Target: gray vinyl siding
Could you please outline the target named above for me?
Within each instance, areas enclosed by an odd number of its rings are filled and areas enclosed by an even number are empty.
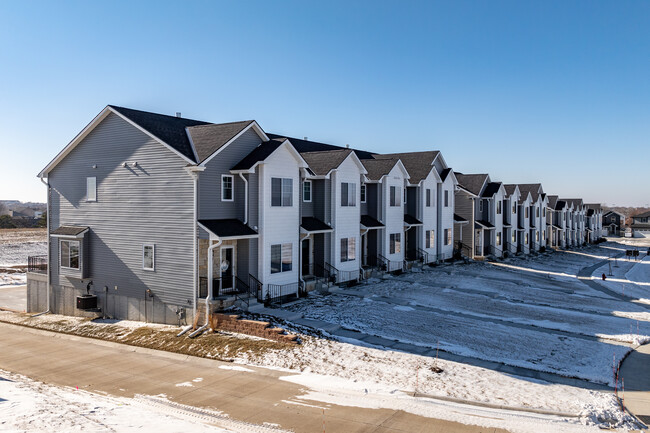
[[[325,203],[326,199],[325,192],[325,180],[314,180],[312,184],[312,216],[319,219],[323,221],[325,220]]]
[[[193,181],[184,168],[188,162],[175,153],[114,114],[109,114],[66,158],[49,173],[49,182],[52,188],[51,201],[51,230],[63,225],[89,226],[83,260],[88,264],[87,277],[92,280],[95,292],[107,287],[116,295],[143,298],[146,289],[151,289],[155,297],[166,303],[187,306],[193,295],[192,275],[193,223]],[[78,287],[86,284],[59,274],[58,241],[52,237],[52,284]],[[142,270],[142,246],[146,243],[155,244],[155,271]],[[86,177],[97,177],[97,202],[86,202]]]
[[[249,218],[248,222],[250,227],[257,227],[259,224],[259,176],[257,172],[247,175],[249,186]]]
[[[199,175],[199,219],[226,219],[231,218],[244,219],[244,183],[238,175],[233,175],[234,183],[234,201],[221,201],[221,185],[222,175],[230,175],[230,169],[240,161],[261,143],[261,139],[251,128],[209,161],[206,165],[206,169]]]
[[[410,215],[414,217],[419,217],[418,208],[418,193],[420,189],[419,187],[407,187],[407,200],[405,208],[406,214]]]
[[[474,210],[474,200],[471,200],[467,194],[460,192],[455,194],[455,213],[470,222],[467,224],[462,227],[462,243],[471,248],[470,254],[473,255],[474,251],[474,223],[475,219]],[[458,234],[459,230],[454,233]],[[444,233],[440,234],[444,236]]]
[[[367,211],[367,215],[368,215],[376,219],[381,219],[379,213],[379,208],[380,194],[379,185],[375,183],[370,183],[372,184],[367,184],[366,191]]]
[[[248,284],[249,265],[250,251],[250,239],[244,239],[237,242],[237,277],[247,284]]]
[[[303,186],[301,182],[300,192],[301,214],[302,217],[314,217],[314,210],[315,202],[321,198],[316,198],[314,192],[314,186],[318,181],[312,181],[311,201],[307,202],[303,201]]]

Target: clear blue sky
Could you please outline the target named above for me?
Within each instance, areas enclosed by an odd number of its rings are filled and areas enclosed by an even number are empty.
[[[547,193],[619,205],[644,205],[650,202],[650,1],[627,1],[377,1],[258,1],[175,1],[45,2],[0,0],[0,199],[45,200],[45,187],[34,177],[106,104],[112,104],[218,122],[255,118],[267,132],[275,132],[380,152],[440,149],[449,165],[460,172],[488,172],[493,179],[511,183],[542,182]]]

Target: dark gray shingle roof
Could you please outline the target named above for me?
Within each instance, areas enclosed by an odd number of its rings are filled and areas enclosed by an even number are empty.
[[[314,174],[322,176],[327,174],[332,170],[338,168],[340,165],[353,151],[350,149],[343,148],[343,149],[332,150],[328,151],[308,152],[301,153],[301,155],[307,163]]]
[[[200,125],[205,125],[209,123],[201,121],[153,113],[116,106],[108,105],[113,109],[141,127],[173,148],[192,161],[197,162],[188,137],[185,128]]]
[[[232,168],[231,170],[247,170],[253,167],[257,163],[263,161],[277,149],[284,141],[274,139],[263,143],[252,151]]]
[[[61,226],[51,232],[52,235],[69,236],[75,236],[79,235],[90,228],[86,226]]]
[[[361,225],[362,225],[367,228],[380,228],[384,227],[384,225],[374,218],[368,215],[361,215],[360,220]]]
[[[256,235],[256,231],[246,225],[241,221],[237,219],[212,219],[210,220],[199,220],[198,222],[210,231],[220,237],[236,237]]]
[[[188,127],[188,132],[190,135],[199,160],[198,162],[202,162],[219,149],[252,123],[252,120],[219,124],[208,124]]]
[[[399,159],[401,160],[410,176],[410,183],[415,184],[426,178],[434,167],[433,162],[440,153],[439,151],[424,151],[420,152],[397,153],[385,154],[374,154],[375,159]]]
[[[332,231],[332,228],[322,221],[314,217],[302,217],[301,222],[301,227],[308,232],[323,231]]]
[[[379,180],[383,176],[388,174],[398,162],[398,159],[390,159],[365,159],[361,161],[364,166],[368,172],[366,176],[371,180]]]
[[[346,147],[306,140],[277,134],[267,133],[267,136],[272,139],[289,139],[293,146],[299,153],[308,152],[317,152],[326,151],[347,149]],[[352,149],[360,159],[373,159],[373,154],[366,151],[356,149]]]
[[[464,174],[456,172],[456,177],[460,186],[476,195],[481,195],[481,190],[488,178],[488,174]]]
[[[503,183],[497,182],[489,182],[482,195],[482,197],[493,197],[499,190],[502,184]]]

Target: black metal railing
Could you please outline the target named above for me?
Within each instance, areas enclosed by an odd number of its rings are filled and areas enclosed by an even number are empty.
[[[425,264],[429,263],[429,253],[425,251],[425,250],[421,248],[417,248],[417,253],[418,253],[420,257],[422,262]]]
[[[255,276],[248,274],[248,284],[251,295],[255,297],[259,302],[263,302],[263,285]]]
[[[37,256],[28,256],[28,266],[27,271],[29,272],[40,273],[47,274],[48,259],[48,255],[39,255]]]
[[[464,256],[464,257],[469,258],[471,255],[471,251],[472,251],[471,247],[463,243],[461,242],[463,241],[458,241],[455,248],[454,249],[454,256],[460,258]]]
[[[382,255],[378,255],[378,257],[385,265],[386,271],[389,272],[394,272],[401,271],[404,269],[404,265],[403,261],[395,260],[391,260]]]
[[[503,251],[499,248],[493,245],[489,245],[488,248],[490,254],[496,257],[502,257],[503,255]]]
[[[376,269],[380,271],[385,271],[387,270],[387,266],[383,259],[376,255],[369,255],[367,259],[367,265],[368,267]]]
[[[359,276],[358,270],[354,270],[350,271],[340,270],[329,263],[325,262],[325,268],[329,274],[335,276],[334,281],[336,284],[340,284],[344,283],[353,282],[358,280]]]
[[[298,299],[299,295],[300,283],[296,281],[295,283],[279,284],[267,284],[264,302],[267,305],[282,305],[285,303]]]
[[[483,249],[481,245],[476,245],[474,250],[475,256],[479,256],[479,257],[483,256]]]
[[[213,289],[212,298],[215,299],[220,296],[233,295],[249,295],[251,291],[250,284],[235,276],[225,276],[220,278],[213,278]],[[206,298],[208,295],[208,277],[199,277],[199,298]]]

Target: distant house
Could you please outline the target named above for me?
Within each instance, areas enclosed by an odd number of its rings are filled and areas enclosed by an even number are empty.
[[[630,227],[632,231],[634,237],[650,237],[650,211],[638,215],[632,216],[632,221]]]
[[[609,236],[621,236],[625,226],[626,218],[624,215],[618,212],[609,210],[602,215],[602,227],[607,230]]]

